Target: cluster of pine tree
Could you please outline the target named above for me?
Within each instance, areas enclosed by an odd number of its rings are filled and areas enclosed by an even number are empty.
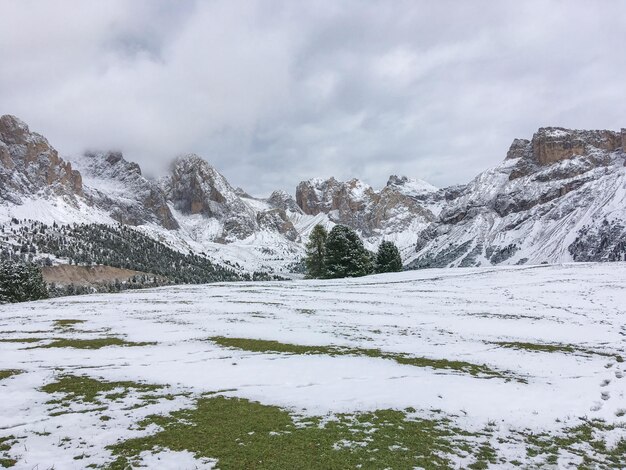
[[[20,220],[13,218],[10,224],[0,225],[0,260],[15,270],[13,278],[23,279],[27,271],[31,277],[37,272],[40,280],[42,271],[35,266],[52,266],[52,257],[63,260],[71,265],[89,266],[102,265],[138,271],[150,274],[135,276],[127,281],[103,282],[96,285],[85,286],[76,284],[48,286],[49,295],[53,297],[101,292],[112,292],[173,284],[196,284],[213,282],[247,280],[261,281],[272,280],[283,280],[282,277],[264,272],[237,273],[238,264],[229,266],[213,264],[203,253],[182,253],[130,227],[122,225],[113,226],[104,224],[78,224],[66,225],[54,223],[49,225],[33,220]],[[5,296],[2,302],[36,299],[17,293]],[[17,292],[13,287],[9,287],[10,292]]]
[[[342,225],[337,225],[328,233],[324,227],[318,224],[313,228],[306,246],[307,254],[305,261],[308,278],[333,278],[356,277],[374,273],[395,272],[402,270],[402,262],[398,248],[391,242],[383,241],[375,255],[365,248],[362,241],[356,232],[350,228]]]
[[[43,279],[40,266],[30,263],[18,263],[2,260],[0,260],[0,304],[43,299],[48,297],[48,291],[45,283]]]
[[[179,284],[189,283],[194,284],[220,281],[251,280],[254,276],[238,274],[234,269],[214,264],[202,255],[190,252],[187,254],[181,253],[154,239],[124,225],[113,226],[104,224],[47,225],[37,221],[22,221],[14,220],[10,226],[0,227],[0,258],[23,262],[34,262],[44,265],[51,264],[48,255],[67,260],[73,265],[103,265],[139,271],[166,278],[172,283]],[[259,272],[256,277],[263,277]]]

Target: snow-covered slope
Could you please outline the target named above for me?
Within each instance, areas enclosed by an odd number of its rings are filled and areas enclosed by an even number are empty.
[[[608,261],[623,259],[626,254],[626,157],[619,142],[605,148],[594,140],[595,134],[607,131],[586,131],[592,133],[585,141],[572,149],[571,140],[553,142],[553,138],[567,136],[580,138],[580,132],[549,128],[540,130],[530,142],[516,141],[509,152],[509,157],[499,165],[480,174],[448,203],[441,213],[438,221],[422,233],[410,264],[415,267],[438,266],[469,266],[491,264],[551,263],[578,260]],[[545,147],[553,149],[557,155],[545,155]],[[564,149],[577,153],[563,154]]]
[[[14,436],[1,458],[16,459],[15,469],[50,468],[74,469],[104,465],[117,457],[110,446],[124,441],[149,468],[193,469],[211,467],[201,458],[220,459],[219,468],[230,468],[227,449],[235,448],[238,456],[253,452],[265,414],[243,408],[214,420],[220,404],[258,402],[265,407],[280,407],[303,427],[314,426],[317,432],[301,441],[286,438],[282,421],[272,421],[273,428],[265,430],[285,454],[297,446],[320,446],[318,452],[353,452],[343,462],[361,463],[359,451],[364,450],[364,468],[385,468],[386,445],[413,464],[393,468],[429,467],[413,459],[432,452],[446,459],[441,468],[577,468],[623,468],[626,464],[626,419],[626,297],[623,293],[626,263],[602,264],[583,263],[557,266],[469,268],[462,270],[437,269],[331,281],[302,281],[271,283],[236,283],[171,287],[110,295],[95,295],[0,306],[0,369],[21,371],[0,382],[0,438]],[[160,432],[173,421],[167,414],[176,409],[189,409],[186,419],[177,419],[178,439],[168,445]],[[125,347],[113,345],[99,349],[72,349],[108,338],[127,342]],[[344,412],[351,424],[346,442],[332,432]],[[207,442],[216,426],[226,429],[218,434],[222,447],[207,455]],[[412,420],[423,420],[426,431],[413,439],[408,429]],[[139,426],[143,418],[161,413],[158,423]],[[397,422],[386,423],[390,408],[400,415]],[[204,421],[193,420],[201,402]],[[255,468],[278,468],[256,460]],[[213,396],[232,401],[205,401]],[[202,444],[189,436],[203,435]],[[282,345],[285,352],[272,352]]]
[[[95,205],[110,213],[112,218],[121,223],[133,225],[152,223],[159,225],[166,229],[177,229],[178,225],[171,212],[164,194],[157,183],[146,178],[142,174],[139,165],[125,160],[120,152],[110,152],[98,153],[90,152],[83,155],[71,158],[75,168],[82,174],[85,192],[85,197]]]

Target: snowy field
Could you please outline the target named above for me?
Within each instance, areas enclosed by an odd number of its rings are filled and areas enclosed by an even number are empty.
[[[0,464],[18,469],[125,468],[132,466],[164,469],[221,468],[519,468],[545,467],[626,468],[626,263],[547,266],[426,270],[345,280],[221,284],[173,287],[0,306]]]

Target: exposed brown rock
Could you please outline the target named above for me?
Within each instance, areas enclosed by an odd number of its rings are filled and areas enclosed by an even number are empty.
[[[583,156],[588,155],[593,148],[608,151],[613,151],[619,148],[622,144],[622,136],[616,132],[605,130],[594,130],[590,131],[572,130],[555,127],[541,128],[534,135],[532,140],[533,158],[541,165],[547,165],[562,160],[570,158],[575,155]]]
[[[11,200],[17,203],[22,196],[31,196],[40,191],[59,195],[74,196],[83,194],[82,179],[80,173],[72,169],[71,164],[60,158],[57,152],[44,137],[36,133],[31,132],[26,124],[14,116],[6,115],[0,117],[0,177],[0,197]]]
[[[14,165],[7,145],[4,142],[0,141],[0,165],[7,169],[12,169]]]
[[[163,182],[163,188],[166,195],[176,208],[185,214],[199,214],[220,220],[223,224],[223,233],[218,241],[228,242],[237,239],[243,239],[251,235],[258,229],[258,225],[255,212],[243,202],[237,192],[219,172],[205,161],[196,155],[189,155],[177,159],[172,167],[172,172]]]
[[[62,286],[71,284],[85,286],[95,286],[103,284],[108,284],[117,280],[122,281],[127,281],[136,276],[147,275],[154,276],[154,275],[132,270],[101,265],[87,266],[65,265],[47,266],[42,268],[42,273],[44,280],[48,283],[53,283],[57,285]],[[157,277],[161,280],[167,280],[159,276]]]
[[[257,222],[261,228],[269,229],[271,231],[276,231],[285,236],[288,240],[295,241],[297,240],[299,236],[297,231],[292,223],[287,216],[285,210],[277,208],[257,213]]]

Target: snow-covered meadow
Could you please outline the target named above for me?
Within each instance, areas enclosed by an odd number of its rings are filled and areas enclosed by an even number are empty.
[[[424,270],[343,280],[221,284],[173,287],[113,294],[61,298],[30,303],[0,306],[0,461],[17,469],[74,468],[133,464],[156,468],[237,468],[248,453],[258,468],[277,468],[275,457],[255,451],[292,433],[332,462],[334,452],[341,455],[346,468],[404,468],[434,465],[482,468],[555,464],[621,468],[626,464],[626,263]],[[284,424],[258,438],[256,413],[288,413],[296,425],[287,432]],[[172,428],[180,435],[197,429],[201,442],[170,441],[166,430]],[[437,428],[437,438],[424,434],[419,442],[399,430]],[[239,422],[229,414],[211,414],[211,406],[238,407]],[[212,439],[233,440],[236,453],[207,442]],[[381,410],[399,410],[403,421],[392,420]],[[315,460],[297,462],[294,468],[316,468]],[[331,431],[328,423],[334,422],[347,429]],[[330,448],[318,438],[328,431]],[[394,430],[380,435],[381,422]],[[283,446],[302,447],[294,438]],[[191,410],[182,420],[175,410]]]

